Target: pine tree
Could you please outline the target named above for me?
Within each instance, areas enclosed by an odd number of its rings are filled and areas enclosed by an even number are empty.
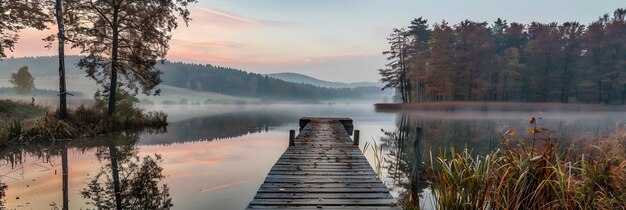
[[[408,79],[414,81],[415,101],[418,102],[422,100],[422,92],[420,87],[422,82],[420,81],[422,76],[426,70],[426,62],[430,56],[429,41],[432,34],[432,30],[430,29],[426,19],[421,17],[416,19],[412,20],[407,32],[410,38],[411,46],[409,50],[409,60],[410,60],[408,77],[414,79]]]
[[[391,49],[382,53],[387,56],[388,63],[384,69],[379,69],[379,73],[382,77],[381,81],[385,84],[384,88],[397,88],[400,94],[403,103],[407,103],[411,101],[410,96],[411,87],[407,77],[408,65],[408,51],[410,47],[406,29],[402,28],[395,28],[388,38],[388,41]]]
[[[509,48],[507,41],[507,36],[506,38],[505,32],[507,31],[508,27],[507,21],[502,19],[498,18],[493,24],[489,30],[494,41],[497,53],[501,54],[502,53],[503,53],[505,49]]]

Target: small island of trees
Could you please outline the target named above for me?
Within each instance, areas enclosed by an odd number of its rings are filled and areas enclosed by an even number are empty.
[[[579,22],[549,23],[533,22],[529,24],[517,23],[499,19],[492,23],[466,20],[454,25],[444,21],[430,25],[427,20],[421,17],[413,20],[407,28],[395,28],[388,38],[390,49],[382,53],[388,56],[388,64],[378,71],[387,88],[397,88],[399,101],[404,103],[421,102],[452,101],[525,102],[593,103],[612,104],[624,104],[626,100],[626,9],[617,9],[612,15],[607,14],[585,26]]]

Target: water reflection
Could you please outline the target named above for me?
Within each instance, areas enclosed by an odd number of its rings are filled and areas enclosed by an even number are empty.
[[[86,204],[90,206],[94,206],[99,209],[170,209],[173,205],[168,186],[160,183],[165,177],[162,173],[163,169],[159,164],[163,161],[160,155],[148,156],[141,158],[137,154],[136,147],[132,145],[117,147],[111,142],[108,147],[108,151],[101,150],[95,154],[100,162],[107,159],[110,161],[100,169],[93,179],[80,192],[83,197],[88,200]]]
[[[5,148],[1,153],[3,177],[12,179],[15,190],[9,199],[16,201],[12,207],[39,208],[47,206],[54,209],[70,209],[70,180],[78,181],[76,175],[80,176],[84,174],[69,173],[72,167],[80,169],[85,166],[84,162],[79,165],[72,165],[68,157],[68,148],[75,152],[93,155],[91,160],[96,160],[102,166],[93,178],[80,193],[87,201],[83,204],[75,204],[74,207],[93,206],[99,209],[169,209],[172,205],[168,187],[164,184],[159,184],[165,176],[161,173],[163,169],[159,164],[164,160],[157,154],[140,158],[137,151],[138,134],[119,134],[117,135],[69,141],[61,140],[45,142],[35,142],[17,147]],[[38,196],[44,197],[54,194],[54,188],[44,189],[50,183],[59,183],[60,188],[56,188],[59,192],[61,202],[54,201],[41,204]],[[0,183],[0,196],[4,197],[7,185]],[[60,170],[61,179],[55,178],[59,176],[57,161],[60,157]],[[42,170],[29,170],[31,166],[44,169]],[[0,202],[0,206],[4,208],[4,202]],[[43,192],[44,195],[37,195]]]
[[[141,145],[153,145],[181,143],[200,141],[208,141],[232,138],[254,133],[267,132],[273,127],[279,126],[284,124],[297,122],[296,118],[292,116],[282,114],[278,112],[258,111],[246,111],[244,112],[226,113],[213,116],[202,117],[170,123],[168,127],[169,132],[162,135],[145,135],[140,142]]]
[[[403,203],[419,204],[424,189],[428,186],[425,180],[425,171],[421,166],[422,161],[421,138],[421,127],[418,127],[416,121],[410,121],[408,116],[401,116],[397,122],[395,130],[388,130],[380,129],[383,135],[380,139],[381,145],[386,150],[385,155],[385,180],[395,188],[401,189],[399,200]]]
[[[173,168],[168,171],[167,176],[176,176],[170,179],[178,186],[190,185],[203,188],[199,192],[210,192],[211,186],[226,186],[224,190],[231,188],[218,180],[199,185],[195,183],[186,183],[185,179],[190,180],[202,178],[190,178],[191,172],[183,170],[181,166],[194,168],[198,175],[206,174],[207,170],[198,171],[198,167],[213,168],[227,162],[231,165],[247,159],[255,160],[254,173],[248,171],[249,178],[245,179],[245,188],[256,188],[257,177],[265,176],[266,172],[261,167],[269,167],[273,159],[261,164],[255,155],[265,153],[271,149],[273,154],[263,154],[263,157],[272,158],[280,152],[278,148],[282,147],[280,133],[272,133],[271,142],[245,143],[250,146],[238,146],[242,149],[256,152],[247,154],[243,153],[226,154],[212,149],[223,147],[222,151],[230,151],[233,144],[203,144],[213,140],[235,138],[249,134],[266,133],[278,126],[297,122],[295,116],[282,114],[276,111],[261,111],[257,110],[234,113],[226,113],[173,122],[168,128],[137,133],[126,133],[64,141],[33,142],[28,144],[0,149],[0,174],[3,179],[12,179],[5,185],[0,183],[0,189],[3,194],[9,188],[7,196],[8,204],[7,208],[56,209],[74,209],[86,207],[100,209],[169,209],[173,207],[175,197],[170,194],[180,194],[199,191],[187,188],[170,190],[166,179],[165,158],[173,159],[168,163]],[[188,156],[189,148],[201,148],[196,157]],[[215,174],[219,177],[240,177],[219,175],[211,170],[209,178]],[[208,163],[212,167],[202,166],[194,163]],[[238,156],[227,160],[221,160],[226,156]],[[188,148],[182,152],[176,148]],[[233,167],[235,171],[243,168]],[[180,180],[181,175],[188,177]],[[184,209],[186,204],[180,204]]]
[[[425,178],[426,172],[421,162],[427,162],[430,154],[437,156],[444,149],[449,150],[453,148],[457,151],[468,147],[475,155],[483,155],[487,154],[500,146],[500,134],[509,129],[518,131],[518,138],[526,138],[530,135],[527,131],[531,128],[528,119],[532,116],[542,116],[541,126],[550,128],[550,136],[556,139],[561,148],[579,148],[587,144],[596,142],[598,138],[606,136],[612,132],[623,123],[624,114],[620,113],[600,112],[589,113],[581,112],[546,112],[542,113],[520,112],[509,112],[496,116],[488,112],[444,112],[439,115],[432,113],[404,113],[396,115],[395,127],[391,129],[381,129],[381,135],[378,141],[383,148],[385,156],[383,178],[386,183],[395,193],[399,201],[429,208],[430,199],[428,185]]]
[[[0,180],[0,209],[4,209],[5,207],[4,208],[5,198],[5,192],[7,188],[7,185],[3,182]]]
[[[0,196],[3,189],[6,209],[48,209],[52,207],[75,209],[97,208],[106,209],[160,208],[187,209],[244,209],[252,199],[268,172],[287,146],[289,129],[296,129],[299,118],[305,116],[322,116],[349,117],[353,119],[355,128],[361,131],[361,142],[377,143],[382,146],[385,157],[382,178],[392,190],[392,194],[402,202],[419,204],[428,208],[430,198],[428,184],[425,180],[426,173],[419,163],[427,161],[430,151],[436,156],[440,148],[470,148],[477,154],[485,154],[499,146],[499,134],[508,129],[517,130],[520,137],[526,135],[529,128],[528,119],[532,116],[544,117],[540,126],[551,128],[551,134],[560,144],[579,145],[583,142],[592,142],[600,137],[608,135],[626,117],[626,113],[604,112],[449,112],[420,112],[400,114],[386,113],[375,113],[371,106],[327,105],[281,105],[277,106],[250,107],[223,112],[217,107],[212,113],[200,115],[210,108],[202,107],[179,110],[180,115],[171,114],[173,120],[165,133],[155,134],[123,134],[66,141],[55,141],[25,144],[21,147],[0,148],[0,182]],[[417,126],[422,128],[421,136],[417,134]],[[148,202],[146,198],[154,198],[158,202]]]
[[[66,142],[62,142],[61,150],[62,170],[62,192],[63,196],[62,209],[64,210],[68,210],[69,208],[69,202],[68,175],[68,165],[67,148],[67,144]]]

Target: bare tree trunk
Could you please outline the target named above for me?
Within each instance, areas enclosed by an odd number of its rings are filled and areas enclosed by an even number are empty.
[[[416,74],[415,91],[415,102],[420,102],[419,85],[419,56],[419,52],[417,52],[416,55]]]
[[[468,83],[468,96],[467,94],[468,99],[466,100],[471,101],[473,101],[472,94],[472,79],[473,81],[472,75],[473,77],[472,72],[472,70],[469,70]]]
[[[111,79],[109,90],[108,116],[112,116],[115,111],[115,107],[117,87],[117,79],[118,57],[119,34],[118,27],[118,21],[119,9],[116,2],[114,1],[113,11],[112,34],[112,53]]]
[[[622,98],[621,103],[623,106],[626,100],[626,84],[623,84],[622,94]]]
[[[503,82],[502,93],[501,97],[501,101],[504,102],[506,100],[505,97],[507,84],[508,74],[509,73],[505,72]]]
[[[498,101],[498,73],[493,73],[491,76],[491,91],[490,95],[494,96],[493,97],[492,101]]]
[[[599,92],[598,99],[598,103],[600,103],[601,105],[602,101],[602,87],[601,80],[599,80],[598,83],[598,92],[599,90],[598,94]]]
[[[413,141],[413,151],[414,157],[410,183],[411,187],[411,195],[412,199],[411,200],[413,205],[418,206],[420,202],[419,199],[419,186],[418,184],[420,180],[419,175],[421,170],[421,166],[422,160],[420,144],[421,144],[420,137],[421,139],[422,128],[416,123],[415,135]]]
[[[568,94],[569,90],[571,74],[570,76],[569,71],[569,62],[570,64],[569,58],[570,60],[569,55],[566,55],[563,73],[562,77],[561,92],[561,103],[567,103]]]
[[[406,100],[404,90],[404,82],[402,81],[400,81],[400,91],[402,103],[406,103]]]
[[[55,8],[57,24],[58,28],[58,47],[59,69],[59,95],[60,99],[59,104],[59,119],[67,119],[66,95],[67,96],[65,80],[65,57],[64,48],[65,40],[63,16],[62,5],[62,0],[56,0]]]
[[[413,88],[411,86],[411,81],[412,80],[406,79],[406,88],[407,86],[406,93],[407,103],[409,103],[413,101],[413,94],[411,94],[411,90],[413,90]]]
[[[116,208],[117,210],[121,210],[122,208],[122,204],[120,190],[119,174],[118,165],[117,154],[117,150],[112,140],[109,140],[109,152],[111,164],[112,171],[112,175],[114,187],[114,195],[116,204]]]
[[[63,203],[62,208],[63,210],[67,210],[69,209],[69,205],[68,203],[69,199],[68,192],[68,167],[67,146],[67,142],[62,142],[61,145],[61,149],[62,169],[62,183]],[[57,0],[58,3],[59,0]]]
[[[609,87],[607,93],[608,91],[607,95],[606,104],[610,104],[611,103],[612,93],[613,82],[612,81],[609,83]]]

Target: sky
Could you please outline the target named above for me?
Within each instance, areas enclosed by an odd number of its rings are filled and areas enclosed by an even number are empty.
[[[584,24],[590,23],[605,13],[612,13],[615,9],[626,7],[623,0],[529,0],[521,1],[499,0],[301,0],[199,0],[199,3],[190,6],[192,21],[187,28],[182,24],[173,34],[167,59],[173,61],[178,61],[209,64],[234,68],[257,73],[293,72],[304,74],[325,80],[347,82],[375,81],[379,79],[377,69],[384,67],[386,60],[382,54],[388,47],[386,38],[393,28],[407,26],[413,18],[422,17],[428,19],[430,24],[444,20],[450,23],[455,24],[466,19],[491,22],[500,17],[510,22],[529,23],[533,21],[546,22],[578,21]],[[14,52],[8,55],[17,57],[28,56],[55,55],[56,51],[43,48],[44,43],[40,40],[52,31],[25,30],[20,32],[21,38]],[[75,49],[67,54],[78,54]]]

